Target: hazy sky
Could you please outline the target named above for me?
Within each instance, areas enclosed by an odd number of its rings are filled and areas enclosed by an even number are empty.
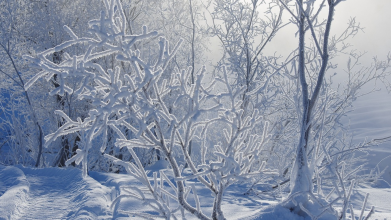
[[[349,18],[350,17],[356,17],[356,19],[364,28],[365,33],[361,33],[354,38],[352,42],[356,48],[367,51],[369,56],[370,55],[386,56],[389,51],[391,51],[391,15],[390,11],[391,7],[391,0],[348,0],[342,3],[336,8],[334,24],[336,26],[345,25]]]
[[[360,26],[364,28],[364,32],[361,32],[349,41],[357,50],[368,52],[368,56],[372,57],[376,55],[385,57],[391,49],[391,17],[389,11],[391,8],[391,0],[347,0],[342,2],[336,7],[334,21],[333,19],[331,35],[340,34],[347,26],[349,19],[355,17],[356,21],[360,23]],[[294,34],[297,30],[297,27],[292,26],[289,28],[285,28],[284,33],[279,35],[274,40],[279,43],[272,44],[266,51],[283,51],[287,49],[290,50],[297,47],[298,37],[294,38]],[[327,13],[327,9],[325,7],[325,13]]]

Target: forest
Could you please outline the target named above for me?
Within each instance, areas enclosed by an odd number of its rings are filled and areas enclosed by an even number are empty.
[[[360,100],[365,97],[375,99],[380,90],[390,92],[391,54],[368,59],[365,51],[358,50],[351,42],[365,30],[357,19],[338,20],[337,13],[349,13],[338,9],[354,0],[12,0],[0,0],[0,219],[312,219],[391,219],[391,185],[391,151],[388,145],[391,135],[388,117],[391,105],[370,106],[371,99],[367,98],[365,113],[360,114]],[[385,124],[382,132],[376,132],[375,115]],[[356,135],[360,121],[365,124],[362,135]],[[383,95],[381,99],[386,103],[391,95]]]

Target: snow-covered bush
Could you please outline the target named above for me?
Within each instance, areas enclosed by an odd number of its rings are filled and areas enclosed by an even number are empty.
[[[89,21],[90,31],[95,37],[78,37],[68,26],[63,27],[72,39],[38,54],[34,57],[25,56],[42,70],[27,83],[27,88],[41,78],[51,79],[56,74],[59,86],[50,92],[51,95],[63,95],[67,93],[75,95],[80,99],[89,101],[92,105],[88,118],[73,120],[60,109],[55,112],[65,120],[61,127],[55,132],[46,136],[46,147],[61,136],[76,132],[80,138],[79,147],[76,154],[65,163],[69,165],[71,162],[82,163],[84,177],[88,175],[88,156],[92,149],[100,147],[102,154],[105,150],[109,127],[115,132],[115,146],[128,149],[132,157],[132,161],[124,161],[109,155],[105,157],[122,166],[148,188],[146,194],[152,195],[152,199],[132,186],[123,190],[129,194],[120,196],[116,202],[122,197],[131,195],[144,201],[156,210],[160,216],[167,218],[174,217],[177,210],[184,209],[202,219],[210,219],[201,210],[195,188],[187,184],[186,180],[196,179],[212,192],[214,199],[212,219],[224,218],[221,208],[221,203],[224,191],[231,184],[258,175],[266,164],[260,160],[260,150],[268,141],[268,123],[263,121],[258,111],[254,109],[249,115],[245,116],[241,107],[242,101],[240,97],[245,88],[241,87],[231,88],[225,69],[223,76],[205,81],[206,68],[203,68],[196,73],[194,83],[189,82],[192,72],[192,68],[181,70],[176,69],[168,73],[169,79],[162,78],[170,61],[174,56],[181,44],[181,40],[173,47],[159,34],[144,27],[141,34],[127,34],[126,29],[126,20],[119,0],[105,1],[106,10],[102,11],[100,19]],[[135,152],[136,148],[157,149],[168,162],[173,171],[175,184],[161,172],[159,179],[156,173],[151,183],[138,156]],[[71,56],[64,52],[62,63],[54,63],[48,58],[55,52],[64,51],[77,44],[85,44],[89,47],[84,53]],[[146,55],[132,46],[138,42],[158,39],[158,53]],[[221,142],[213,144],[205,141],[210,129],[217,129],[215,123],[219,123]],[[96,59],[115,55],[115,69],[104,70]],[[189,153],[190,143],[200,141],[199,150],[199,162],[195,163]],[[67,84],[67,78],[80,78],[79,84],[73,89]],[[196,207],[192,207],[186,200],[190,190],[196,200]],[[263,135],[252,134],[252,129],[257,126],[263,127]],[[183,177],[182,170],[186,164],[193,174]],[[180,208],[171,208],[170,199],[176,200]],[[164,190],[163,181],[168,182],[173,191]],[[95,139],[102,139],[103,144],[99,146],[94,145]],[[183,112],[174,111],[170,108],[181,108]]]

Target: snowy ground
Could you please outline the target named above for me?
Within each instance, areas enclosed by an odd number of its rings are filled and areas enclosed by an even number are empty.
[[[120,186],[124,186],[130,184],[140,187],[142,186],[128,175],[120,174],[111,174],[91,172],[90,177],[83,179],[80,170],[74,169],[48,168],[44,169],[24,168],[20,166],[12,167],[7,167],[1,166],[0,169],[0,210],[0,219],[111,219],[113,215],[113,210],[110,206],[117,193]],[[239,219],[257,215],[261,207],[276,203],[275,201],[269,201],[256,198],[247,197],[242,194],[235,194],[230,189],[223,204],[224,210],[229,219]],[[146,212],[151,211],[139,202],[131,199],[124,199],[120,204],[114,215],[116,219],[125,219],[125,211],[131,211]],[[213,203],[207,201],[213,199],[206,193],[199,193],[203,195],[203,205]],[[211,207],[204,207],[206,213],[210,215]],[[193,217],[186,214],[186,218],[190,219]]]
[[[113,219],[128,219],[126,212],[151,212],[146,206],[137,201],[129,199],[122,200],[118,207],[114,209],[110,207],[117,195],[120,187],[131,184],[141,188],[141,184],[136,182],[132,177],[122,174],[108,174],[91,172],[90,177],[83,179],[80,169],[47,168],[43,169],[25,168],[21,166],[8,167],[0,166],[0,219]],[[391,188],[385,181],[391,183],[391,152],[390,141],[369,150],[367,169],[376,167],[379,171],[386,169],[381,180],[371,184],[362,184],[353,197],[355,212],[358,216],[366,193],[370,193],[366,213],[368,212],[371,206],[375,206],[376,213],[369,219],[391,220]],[[366,138],[383,138],[391,135],[391,96],[384,93],[375,93],[358,100],[354,105],[355,111],[349,113],[350,120],[345,122],[350,124],[355,136],[356,142],[362,141]],[[244,186],[235,185],[229,188],[224,198],[223,209],[227,219],[244,219],[248,220],[263,219],[292,219],[291,215],[284,210],[274,210],[274,206],[281,198],[246,196],[242,195],[246,190]],[[201,195],[202,207],[206,214],[210,214],[212,201],[209,191],[198,188]],[[186,215],[186,219],[195,219],[190,215]],[[137,219],[135,216],[129,219]]]
[[[0,219],[112,219],[114,214],[115,219],[128,219],[127,211],[147,212],[151,211],[139,202],[131,199],[123,199],[114,213],[110,206],[117,193],[120,186],[131,184],[141,187],[132,177],[122,174],[108,174],[92,172],[88,178],[83,179],[80,169],[72,169],[50,168],[43,169],[25,168],[20,166],[14,167],[4,167],[0,168],[0,214]],[[244,196],[239,186],[234,186],[227,191],[223,205],[223,211],[228,219],[291,219],[291,215],[285,210],[276,213],[270,206],[278,202],[280,198],[261,198],[254,196]],[[391,219],[391,188],[377,188],[369,186],[362,186],[354,198],[356,213],[360,210],[362,201],[366,193],[370,193],[368,209],[372,205],[376,206],[376,212],[371,219]],[[210,214],[211,208],[206,206],[212,198],[205,192],[200,191],[203,208],[206,214]],[[186,219],[195,219],[190,215],[186,215]],[[262,213],[263,218],[257,218]],[[135,216],[130,219],[137,219]]]
[[[20,166],[14,167],[8,167],[0,166],[0,219],[87,219],[110,218],[111,213],[109,208],[110,198],[110,189],[100,184],[92,178],[83,179],[80,170],[76,169],[68,169],[50,168],[40,169],[24,168]]]

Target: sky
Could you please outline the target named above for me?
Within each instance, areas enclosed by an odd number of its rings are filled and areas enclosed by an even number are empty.
[[[346,0],[337,5],[335,11],[332,26],[331,35],[341,33],[347,25],[350,18],[355,18],[356,20],[364,30],[358,34],[352,39],[349,42],[358,50],[367,52],[370,57],[376,55],[385,57],[391,49],[391,15],[389,11],[391,8],[391,0]],[[275,50],[280,51],[297,47],[298,38],[288,38],[286,37],[293,34],[297,31],[295,27],[292,27],[287,30],[283,30],[284,34],[277,35],[277,39],[274,40],[278,42],[278,44],[272,44],[274,48],[268,48],[269,52]]]
[[[353,45],[362,51],[367,51],[369,55],[386,56],[391,49],[391,14],[388,12],[391,8],[391,0],[348,0],[342,3],[336,8],[334,24],[338,28],[347,23],[349,17],[356,17],[356,19],[364,29],[365,33],[361,33],[351,40]]]

